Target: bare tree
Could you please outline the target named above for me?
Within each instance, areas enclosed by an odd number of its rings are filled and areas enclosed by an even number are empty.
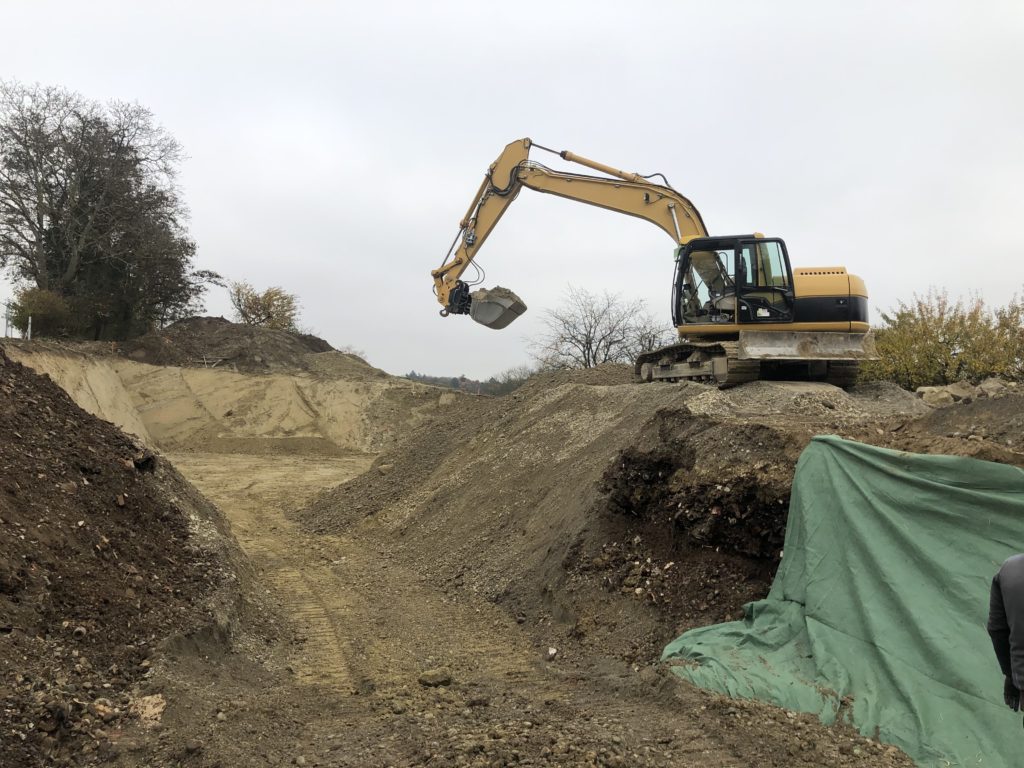
[[[523,364],[506,369],[490,379],[487,383],[488,387],[488,394],[501,395],[515,391],[540,370],[539,366],[533,366]]]
[[[298,331],[297,324],[299,309],[297,297],[278,287],[271,287],[261,292],[247,282],[232,282],[229,287],[230,300],[235,310],[236,319],[243,324],[265,327],[279,330]]]
[[[534,357],[543,368],[587,368],[610,362],[631,362],[641,353],[668,343],[670,336],[669,329],[650,315],[642,299],[628,299],[608,292],[598,295],[570,286],[567,290],[565,303],[559,308],[545,311],[543,321],[547,331],[532,343]]]

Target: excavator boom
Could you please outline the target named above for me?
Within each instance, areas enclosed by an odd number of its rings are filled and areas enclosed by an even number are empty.
[[[555,153],[564,159],[607,174],[611,177],[595,176],[557,171],[528,159],[532,146],[549,151],[526,138],[510,143],[488,170],[484,180],[460,224],[459,233],[445,260],[439,268],[432,271],[437,298],[443,307],[442,314],[470,314],[473,319],[491,328],[503,328],[526,310],[525,303],[509,290],[497,288],[484,295],[478,291],[471,297],[468,285],[460,279],[500,219],[522,188],[555,195],[651,221],[680,245],[693,238],[708,235],[699,213],[690,201],[666,184],[658,184],[639,174],[621,171],[567,151]]]

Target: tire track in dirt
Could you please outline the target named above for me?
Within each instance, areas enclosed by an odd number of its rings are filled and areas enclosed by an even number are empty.
[[[326,685],[348,694],[359,687],[348,667],[354,651],[350,648],[352,603],[347,585],[331,568],[329,559],[314,556],[323,549],[319,543],[310,543],[283,514],[286,510],[307,500],[325,485],[342,481],[364,470],[370,459],[359,454],[339,459],[319,456],[314,460],[294,458],[193,453],[176,455],[170,458],[202,492],[220,506],[232,524],[237,540],[263,575],[267,589],[295,628],[298,645],[288,662],[300,682]]]
[[[235,455],[191,453],[168,457],[198,488],[220,506],[231,522],[236,538],[261,573],[263,584],[303,641],[289,650],[287,661],[299,686],[308,687],[308,699],[335,710],[334,718],[308,720],[302,739],[330,755],[339,720],[362,723],[357,731],[375,741],[353,762],[342,760],[338,765],[390,765],[431,763],[447,740],[473,752],[484,738],[497,744],[509,739],[539,752],[548,741],[554,747],[566,739],[579,751],[554,758],[558,765],[592,765],[607,726],[631,741],[630,727],[641,730],[635,736],[667,753],[657,739],[677,728],[674,714],[654,702],[625,704],[614,681],[610,687],[586,674],[557,671],[543,658],[546,648],[536,647],[507,612],[482,597],[441,588],[395,556],[387,539],[374,536],[309,536],[284,516],[323,489],[367,469],[371,458],[360,454],[342,458]],[[734,765],[730,748],[696,731],[673,745],[683,764],[720,767]],[[460,693],[426,689],[414,683],[423,669],[450,668]],[[401,731],[385,742],[379,731],[382,704]],[[632,754],[634,765],[665,764],[653,755]],[[502,704],[466,712],[473,697]],[[645,722],[628,725],[638,705],[647,710]],[[512,742],[507,757],[495,765],[518,763]],[[528,722],[548,721],[544,731]],[[605,765],[625,765],[610,759]]]

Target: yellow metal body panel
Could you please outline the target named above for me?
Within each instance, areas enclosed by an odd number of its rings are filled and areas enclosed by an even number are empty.
[[[794,286],[794,291],[797,297],[803,298],[825,296],[852,296],[868,298],[866,285],[862,278],[848,273],[844,267],[803,267],[793,268]]]
[[[868,294],[865,281],[857,275],[849,275],[850,289],[850,295],[862,297],[866,299],[868,298]]]

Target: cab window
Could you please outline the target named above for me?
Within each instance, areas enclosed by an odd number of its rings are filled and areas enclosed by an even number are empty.
[[[681,287],[679,312],[683,322],[731,322],[736,310],[736,283],[742,272],[737,273],[737,252],[730,248],[691,251],[687,260]]]
[[[776,241],[760,241],[743,244],[741,251],[741,258],[747,271],[746,280],[748,284],[754,287],[778,288],[786,290],[790,288],[789,274],[780,244]]]

